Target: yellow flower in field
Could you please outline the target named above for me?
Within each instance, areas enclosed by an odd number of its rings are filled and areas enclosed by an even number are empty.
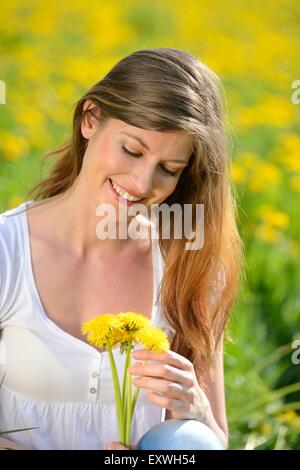
[[[267,213],[274,210],[274,206],[273,206],[269,204],[263,204],[258,207],[258,209],[259,215],[263,218]]]
[[[277,416],[278,421],[285,423],[286,423],[293,429],[298,432],[300,431],[300,418],[297,413],[293,410],[290,410],[282,412]]]
[[[278,211],[269,211],[265,216],[265,221],[274,227],[281,228],[287,228],[289,224],[289,217],[286,213]]]
[[[278,241],[282,238],[282,234],[277,230],[271,226],[267,224],[262,224],[262,225],[258,227],[257,232],[258,237],[267,242],[272,243]]]
[[[298,154],[295,150],[294,152],[288,153],[284,153],[280,159],[281,163],[285,166],[288,171],[293,172],[300,172],[300,162],[299,158],[300,152]]]
[[[2,131],[0,133],[0,149],[2,149],[5,159],[9,161],[13,161],[17,159],[25,156],[29,149],[29,145],[26,139],[19,135],[15,135],[8,133],[10,132]]]
[[[270,152],[270,157],[274,159],[280,163],[284,165],[287,170],[293,172],[300,172],[300,158],[299,160],[300,152],[300,137],[292,132],[285,132],[280,135],[278,148],[277,147]]]
[[[262,102],[252,106],[247,106],[240,109],[240,113],[236,117],[236,125],[240,128],[250,128],[254,126],[270,126],[279,127],[290,125],[293,119],[294,111],[287,98],[280,96],[266,96]]]
[[[163,331],[156,327],[151,326],[146,328],[141,329],[137,334],[137,338],[143,345],[146,349],[150,349],[159,352],[165,352],[170,348],[169,342],[167,336]]]
[[[45,118],[41,110],[39,110],[37,106],[33,106],[33,105],[30,107],[23,105],[22,106],[18,108],[15,114],[15,118],[17,122],[23,125],[23,124],[29,127],[34,127],[36,130],[37,126],[41,128],[46,124],[45,122]]]
[[[66,101],[72,99],[74,99],[76,92],[74,85],[70,82],[68,81],[64,81],[62,82],[57,84],[56,87],[56,91],[59,96],[61,99]]]
[[[266,183],[276,183],[281,180],[282,177],[280,169],[275,165],[268,162],[265,162],[258,170],[258,171],[262,171]]]
[[[259,428],[260,433],[264,436],[265,436],[271,433],[272,429],[272,427],[271,423],[266,422],[262,422]]]
[[[285,132],[280,135],[279,141],[280,139],[280,144],[286,151],[290,151],[292,152],[296,149],[299,153],[300,151],[300,137],[296,134],[292,132]]]
[[[288,227],[290,220],[288,215],[284,212],[277,210],[272,206],[267,204],[266,204],[259,206],[259,211],[260,215],[264,222],[273,227],[280,228],[284,228]]]
[[[20,196],[14,195],[10,197],[8,201],[8,207],[10,208],[14,208],[16,207],[25,201],[25,198]]]
[[[241,152],[238,156],[239,161],[241,162],[243,167],[244,167],[248,170],[252,170],[256,168],[257,164],[259,164],[261,161],[261,157],[257,154],[253,152],[245,151],[246,152]]]
[[[268,242],[276,242],[282,238],[282,230],[288,227],[290,220],[288,215],[284,212],[278,210],[271,205],[264,204],[259,207],[258,211],[261,219],[263,223],[258,227],[257,232],[258,237]]]
[[[295,176],[290,180],[289,184],[292,190],[296,192],[300,192],[300,176]]]
[[[248,182],[249,189],[255,192],[264,190],[268,184],[276,184],[282,179],[282,175],[279,169],[274,165],[270,163],[264,162],[259,162],[253,170],[249,175]]]
[[[298,417],[297,413],[293,410],[288,410],[290,411],[283,412],[279,414],[277,418],[278,418],[279,421],[291,423]]]
[[[244,181],[245,177],[244,170],[241,165],[234,163],[232,163],[231,168],[231,176],[234,183],[240,183]]]
[[[116,345],[117,341],[117,336],[116,332],[119,326],[119,323],[116,315],[110,314],[104,314],[88,321],[83,323],[81,331],[85,335],[87,335],[87,339],[89,343],[99,348],[105,347],[109,344],[112,348]]]
[[[256,192],[263,191],[268,184],[275,184],[281,181],[282,175],[279,167],[269,162],[264,160],[256,153],[246,151],[238,154],[235,158],[236,161],[231,165],[231,175],[234,182],[238,183],[242,182],[248,185],[250,190]]]

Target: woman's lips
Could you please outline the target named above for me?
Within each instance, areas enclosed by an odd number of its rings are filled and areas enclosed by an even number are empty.
[[[109,179],[110,187],[113,193],[113,195],[117,200],[122,202],[124,204],[128,206],[130,206],[134,204],[143,202],[145,198],[143,198],[137,201],[130,201],[124,198],[117,193],[112,184],[112,182],[110,178]]]
[[[130,195],[140,200],[144,199],[142,198],[144,197],[139,197],[141,196],[131,191],[124,187],[120,184],[110,179],[110,181],[115,183],[118,186],[124,191],[128,193]]]

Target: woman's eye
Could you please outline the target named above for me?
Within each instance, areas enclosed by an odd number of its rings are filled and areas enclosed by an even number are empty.
[[[139,153],[135,153],[130,151],[123,145],[121,147],[123,154],[127,155],[125,156],[130,156],[134,158],[138,158],[143,154]],[[169,170],[165,167],[162,165],[160,165],[160,167],[161,171],[170,176],[172,176],[176,177],[179,173],[179,171],[173,171]]]
[[[162,171],[168,175],[176,177],[174,176],[177,176],[179,173],[179,171],[173,171],[169,170],[165,167],[161,165],[160,167]]]
[[[126,154],[127,155],[131,156],[135,158],[137,158],[141,155],[140,153],[136,153],[130,152],[127,148],[122,145],[122,152]]]

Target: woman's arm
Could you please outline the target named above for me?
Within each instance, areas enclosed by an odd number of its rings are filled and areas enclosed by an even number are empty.
[[[195,370],[200,387],[202,388],[208,399],[210,404],[210,408],[207,413],[204,422],[207,426],[211,428],[220,439],[226,448],[228,448],[228,429],[226,413],[224,378],[223,351],[223,335],[222,335],[216,355],[212,371],[210,376],[207,372],[201,375]],[[171,410],[166,409],[166,420],[173,418]]]
[[[22,447],[15,443],[5,438],[0,437],[0,450],[3,450],[9,448],[9,449],[18,450],[26,450],[22,448]]]

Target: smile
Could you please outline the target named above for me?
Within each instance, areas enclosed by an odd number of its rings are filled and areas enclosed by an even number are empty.
[[[113,180],[109,179],[110,182],[117,194],[123,198],[131,202],[135,202],[140,201],[144,198],[138,198],[131,195],[123,189],[115,182]]]

